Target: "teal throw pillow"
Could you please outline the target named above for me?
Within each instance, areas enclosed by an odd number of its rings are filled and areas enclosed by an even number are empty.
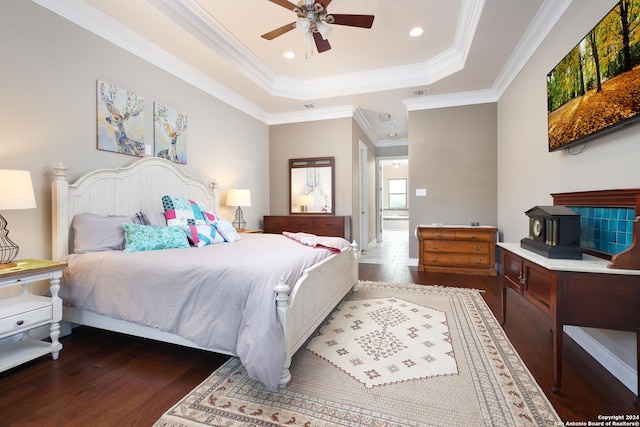
[[[186,234],[182,227],[178,226],[170,226],[164,227],[125,223],[123,225],[125,233],[125,245],[124,252],[135,252],[175,248],[190,248],[189,242]]]

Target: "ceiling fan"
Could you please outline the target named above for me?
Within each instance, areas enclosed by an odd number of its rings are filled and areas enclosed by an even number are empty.
[[[262,35],[261,37],[266,39],[271,40],[295,28],[297,28],[304,33],[306,41],[313,37],[318,53],[321,53],[331,49],[328,39],[331,28],[328,24],[332,24],[350,26],[364,28],[371,28],[373,23],[374,15],[342,14],[328,14],[327,7],[333,0],[300,0],[297,6],[287,0],[268,0],[274,3],[295,12],[298,18],[297,20]]]

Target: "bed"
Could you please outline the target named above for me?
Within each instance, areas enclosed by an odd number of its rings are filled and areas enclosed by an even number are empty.
[[[185,174],[171,161],[150,157],[138,160],[128,167],[91,171],[70,184],[67,180],[67,168],[60,164],[54,167],[52,189],[53,258],[69,262],[60,287],[64,303],[63,320],[72,324],[88,326],[240,357],[252,376],[270,388],[285,387],[291,378],[289,367],[292,355],[299,349],[346,294],[358,284],[357,245],[338,238],[328,241],[333,250],[308,246],[282,235],[243,233],[238,241],[191,247],[132,252],[117,250],[75,252],[80,245],[74,231],[82,235],[76,217],[93,216],[102,218],[135,217],[141,213],[164,212],[163,195],[197,201],[203,211],[218,212],[218,198],[215,182],[210,184]]]

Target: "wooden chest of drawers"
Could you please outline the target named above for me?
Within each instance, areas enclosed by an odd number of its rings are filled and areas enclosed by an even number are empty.
[[[419,256],[418,271],[497,276],[495,262],[495,247],[497,239],[497,228],[489,226],[429,226],[419,225],[416,229],[416,236],[419,242]]]
[[[284,231],[295,232],[304,232],[317,235],[339,237],[350,239],[350,216],[318,215],[291,215],[287,216],[263,216],[263,227],[264,233],[280,234]]]

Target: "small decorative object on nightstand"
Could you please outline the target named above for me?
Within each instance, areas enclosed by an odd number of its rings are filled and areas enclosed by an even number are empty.
[[[17,266],[0,269],[0,288],[21,285],[23,289],[21,296],[0,300],[0,340],[7,343],[0,347],[0,371],[7,370],[33,359],[51,353],[54,360],[57,359],[62,346],[58,340],[60,332],[60,322],[62,318],[62,300],[58,297],[59,284],[63,269],[68,265],[64,262],[30,259],[15,262]],[[43,280],[50,280],[50,296],[40,296],[29,293],[29,284]],[[46,325],[50,325],[50,334],[51,342],[41,341],[30,337],[30,330]]]
[[[232,224],[238,231],[242,230],[246,227],[246,222],[243,217],[243,212],[241,207],[246,206],[251,206],[250,190],[246,189],[229,189],[227,196],[227,206],[236,206],[235,218]]]

